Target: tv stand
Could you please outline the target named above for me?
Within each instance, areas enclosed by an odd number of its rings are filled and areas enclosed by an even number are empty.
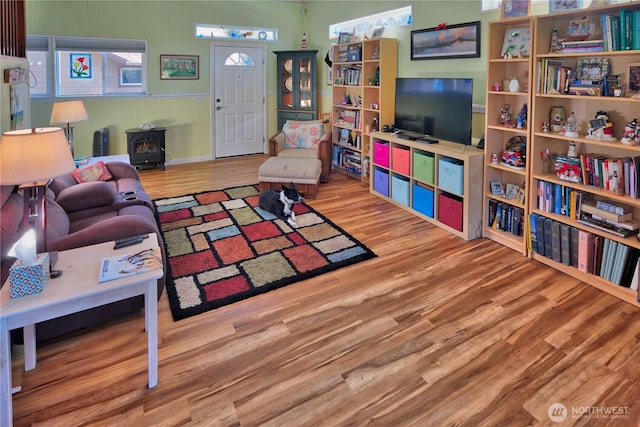
[[[401,134],[396,135],[380,132],[371,132],[373,154],[371,164],[370,192],[375,195],[465,240],[470,240],[481,237],[482,223],[482,196],[484,151],[471,146],[463,145],[422,135],[412,141]]]

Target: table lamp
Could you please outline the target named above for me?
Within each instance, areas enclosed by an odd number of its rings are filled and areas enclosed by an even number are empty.
[[[65,134],[72,156],[74,155],[74,151],[73,128],[70,123],[81,121],[88,120],[88,115],[82,101],[80,100],[75,100],[71,101],[58,102],[54,103],[50,120],[50,124],[66,123],[64,130]]]
[[[35,230],[36,234],[37,252],[46,252],[45,194],[47,185],[51,179],[71,172],[76,169],[73,157],[67,146],[67,140],[62,129],[58,127],[46,127],[5,132],[0,140],[0,185],[19,185],[24,194],[24,222]]]

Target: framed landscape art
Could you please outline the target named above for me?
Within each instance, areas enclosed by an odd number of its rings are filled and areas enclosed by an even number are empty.
[[[480,57],[480,21],[450,25],[448,25],[444,28],[438,27],[411,31],[411,60],[440,59],[465,58],[475,58]]]
[[[199,79],[199,56],[189,55],[160,55],[160,76],[161,80],[195,80]]]

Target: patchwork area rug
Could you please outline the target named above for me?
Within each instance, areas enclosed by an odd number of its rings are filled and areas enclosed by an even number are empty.
[[[250,185],[177,197],[154,200],[157,218],[164,240],[168,259],[167,280],[167,291],[174,320],[179,320],[262,293],[375,257],[371,250],[306,204],[296,204],[294,210],[298,227],[293,229],[284,221],[258,207],[259,193],[257,186]]]

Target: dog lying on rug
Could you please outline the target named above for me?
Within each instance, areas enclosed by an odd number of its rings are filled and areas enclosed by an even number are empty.
[[[295,187],[294,183],[292,181],[289,188],[283,185],[281,191],[270,189],[261,194],[259,200],[259,207],[273,214],[282,219],[286,220],[289,225],[293,227],[297,227],[295,215],[293,208],[294,203],[301,203],[303,200],[300,194]]]

